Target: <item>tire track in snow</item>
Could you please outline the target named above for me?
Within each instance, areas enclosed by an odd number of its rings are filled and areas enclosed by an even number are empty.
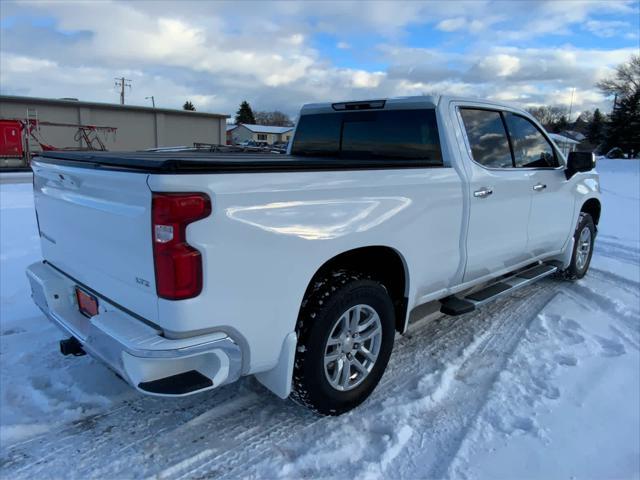
[[[623,276],[616,274],[612,272],[591,267],[587,275],[587,279],[593,277],[609,284],[616,288],[621,289],[637,297],[640,297],[640,283]]]
[[[640,249],[624,245],[620,243],[602,239],[597,239],[594,248],[594,254],[625,261],[636,264],[640,264]]]
[[[490,339],[488,343],[494,342],[484,355],[468,361],[465,366],[469,371],[474,370],[473,374],[475,383],[479,380],[477,365],[482,365],[484,360],[490,362],[491,366],[481,371],[481,394],[475,403],[475,408],[457,438],[454,447],[449,454],[446,462],[440,462],[434,472],[435,477],[444,477],[452,463],[458,455],[468,435],[484,408],[492,388],[520,343],[525,333],[544,308],[556,298],[559,292],[551,291],[540,297],[537,305],[523,312],[519,311],[516,315],[520,317],[514,323],[510,333],[506,335],[502,344]],[[463,396],[469,394],[477,395],[479,393],[477,389],[473,392],[469,391],[468,385],[461,385],[457,393]]]
[[[621,332],[618,328],[619,336],[636,348],[640,343],[640,312],[622,304],[614,299],[609,295],[603,295],[595,288],[587,282],[580,282],[569,285],[564,293],[575,300],[582,305],[586,305],[593,309],[603,311],[621,323],[617,327],[623,327],[627,332]],[[640,307],[640,302],[636,304]]]
[[[65,464],[68,458],[73,457],[78,466],[78,476],[91,464],[96,455],[103,455],[107,458],[113,457],[114,452],[122,452],[142,441],[150,440],[149,433],[157,435],[177,424],[182,424],[201,415],[211,415],[216,408],[231,410],[237,405],[241,409],[242,404],[236,404],[234,398],[243,385],[239,385],[234,388],[220,389],[212,399],[198,400],[192,397],[186,402],[168,400],[164,405],[162,399],[140,396],[137,400],[124,402],[125,404],[106,414],[91,416],[75,422],[63,430],[64,436],[54,432],[50,432],[26,442],[9,447],[7,454],[2,456],[0,464],[5,472],[15,466],[15,475],[24,473],[28,477],[40,475],[58,477],[68,474]],[[88,468],[87,475],[93,470]]]
[[[463,443],[484,407],[493,386],[530,325],[538,315],[557,295],[558,291],[551,282],[545,282],[537,292],[522,291],[529,295],[528,301],[520,303],[513,309],[506,308],[507,314],[503,316],[499,327],[491,332],[480,347],[465,359],[455,376],[458,381],[448,393],[446,400],[447,406],[443,405],[428,417],[421,419],[414,428],[437,433],[429,442],[433,448],[425,448],[431,456],[419,458],[424,449],[424,442],[420,449],[408,452],[409,456],[415,457],[415,464],[421,465],[419,470],[405,471],[402,476],[406,478],[420,477],[441,478],[445,476],[451,464],[458,454]],[[448,405],[464,405],[453,415],[446,415]]]

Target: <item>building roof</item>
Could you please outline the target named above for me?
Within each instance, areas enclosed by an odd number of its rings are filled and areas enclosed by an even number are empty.
[[[549,137],[555,142],[569,144],[579,144],[580,142],[559,134],[553,133],[549,133]]]
[[[294,127],[290,127],[272,126],[265,125],[245,124],[244,123],[239,125],[241,125],[245,127],[251,131],[255,133],[280,134],[285,133],[294,129]]]
[[[586,135],[576,131],[566,130],[559,133],[562,135],[566,137],[568,137],[577,141],[580,142],[586,139]]]
[[[226,124],[226,131],[228,132],[236,128],[237,128],[238,125],[234,124]]]
[[[36,97],[0,95],[0,102],[41,104],[65,106],[76,106],[131,111],[139,111],[165,113],[176,115],[187,115],[201,117],[206,117],[222,119],[231,117],[229,115],[216,113],[189,111],[181,109],[155,108],[146,106],[114,104],[110,103],[80,101],[72,99],[56,99]]]

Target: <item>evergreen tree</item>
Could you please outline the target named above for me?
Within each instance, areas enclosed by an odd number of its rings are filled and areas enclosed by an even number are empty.
[[[589,110],[586,110],[581,112],[571,128],[575,131],[581,133],[586,134],[588,127],[591,123],[593,118],[593,112]]]
[[[614,77],[601,81],[597,85],[603,93],[614,96],[614,107],[604,135],[604,152],[617,146],[628,154],[636,155],[640,149],[640,55],[633,55],[628,62],[618,66]]]
[[[621,148],[626,154],[637,155],[640,150],[640,89],[636,89],[635,93],[619,100],[612,112],[610,116],[610,120],[606,130],[605,139],[605,151],[615,147]]]
[[[554,133],[559,133],[564,131],[568,129],[569,127],[569,123],[567,118],[566,115],[562,115],[552,126],[552,129]]]
[[[248,102],[247,101],[243,101],[240,106],[236,114],[235,119],[236,124],[244,123],[249,124],[257,124],[255,119],[254,114]]]
[[[605,123],[606,121],[605,117],[602,114],[598,108],[593,112],[593,116],[587,126],[586,132],[586,136],[589,142],[593,145],[597,146],[601,144],[604,138]]]
[[[196,109],[192,102],[188,100],[183,104],[183,109],[189,111],[196,111]]]

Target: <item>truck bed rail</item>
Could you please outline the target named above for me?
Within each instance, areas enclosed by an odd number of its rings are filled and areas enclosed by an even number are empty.
[[[82,152],[59,151],[42,152],[34,161],[86,168],[117,170],[164,174],[222,173],[286,171],[358,170],[414,168],[434,168],[421,159],[411,159],[395,160],[380,158],[350,159],[331,157],[312,157],[285,155],[273,153],[218,152]]]

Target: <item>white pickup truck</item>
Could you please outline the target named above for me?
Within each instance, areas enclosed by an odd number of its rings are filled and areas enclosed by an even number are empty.
[[[429,301],[447,315],[459,315],[553,273],[571,279],[583,277],[589,266],[600,214],[599,181],[592,153],[571,152],[566,160],[538,123],[525,111],[491,102],[447,97],[412,97],[395,99],[305,105],[288,154],[172,152],[46,152],[33,161],[35,203],[44,260],[27,268],[35,304],[71,337],[60,344],[64,354],[90,353],[103,361],[140,392],[163,396],[183,396],[212,389],[252,374],[279,397],[290,397],[320,413],[336,415],[358,406],[375,389],[391,356],[395,335],[406,331],[410,310]]]

